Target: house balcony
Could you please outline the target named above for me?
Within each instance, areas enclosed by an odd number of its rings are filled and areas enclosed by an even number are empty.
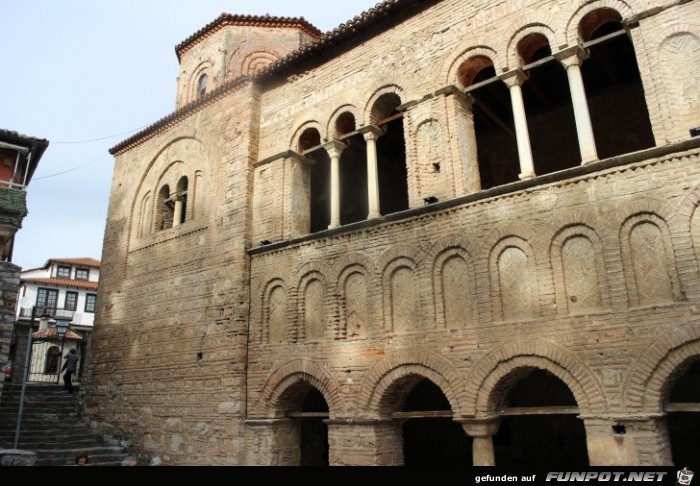
[[[26,191],[13,188],[0,186],[0,247],[9,241],[21,226],[24,218],[27,214],[26,195]]]

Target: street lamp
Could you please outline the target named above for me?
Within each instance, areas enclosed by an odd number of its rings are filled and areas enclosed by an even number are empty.
[[[70,323],[73,317],[72,311],[66,311],[61,309],[57,309],[54,317],[55,321],[55,324],[58,336],[61,341],[61,350],[59,355],[61,360],[63,359],[64,343],[67,332],[70,326]],[[57,383],[60,383],[60,372],[59,370],[57,379]],[[58,366],[60,371],[61,361],[59,361]]]

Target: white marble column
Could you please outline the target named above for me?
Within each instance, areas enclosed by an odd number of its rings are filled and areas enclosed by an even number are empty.
[[[322,145],[330,157],[331,170],[330,181],[331,186],[330,191],[330,222],[328,229],[340,227],[340,170],[339,165],[342,152],[346,146],[344,143],[337,140],[332,140]]]
[[[495,466],[495,452],[493,442],[493,437],[497,432],[500,425],[500,420],[496,419],[486,420],[458,420],[467,434],[472,438],[472,466]]]
[[[509,87],[513,112],[518,150],[520,169],[519,179],[523,180],[535,178],[534,165],[531,148],[521,86],[528,79],[529,75],[521,70],[515,69],[500,76],[500,79]]]
[[[174,210],[172,226],[174,227],[179,226],[182,218],[182,214],[183,206],[181,194],[177,194],[171,198],[174,203]]]
[[[588,52],[576,44],[553,55],[565,66],[569,84],[573,106],[580,151],[583,165],[593,162],[598,160],[594,137],[581,70],[581,64],[588,56]]]
[[[368,214],[367,219],[376,218],[380,216],[379,187],[378,177],[377,158],[376,142],[379,137],[385,133],[382,129],[374,125],[370,125],[360,129],[366,142],[367,160],[367,185],[368,207]]]

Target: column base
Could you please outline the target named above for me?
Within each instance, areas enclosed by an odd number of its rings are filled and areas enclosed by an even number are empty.
[[[537,176],[533,173],[528,173],[526,174],[519,174],[519,176],[518,176],[520,180],[528,180],[533,179]]]

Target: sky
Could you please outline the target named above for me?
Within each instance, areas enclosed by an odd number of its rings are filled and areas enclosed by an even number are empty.
[[[101,258],[114,158],[107,151],[133,134],[174,111],[178,68],[175,46],[223,13],[302,17],[323,32],[329,31],[376,5],[380,0],[356,0],[341,2],[321,0],[0,0],[3,73],[0,77],[0,128],[47,140],[49,144],[29,185],[27,203],[29,212],[16,236],[12,261],[25,270],[40,267],[50,258]]]

